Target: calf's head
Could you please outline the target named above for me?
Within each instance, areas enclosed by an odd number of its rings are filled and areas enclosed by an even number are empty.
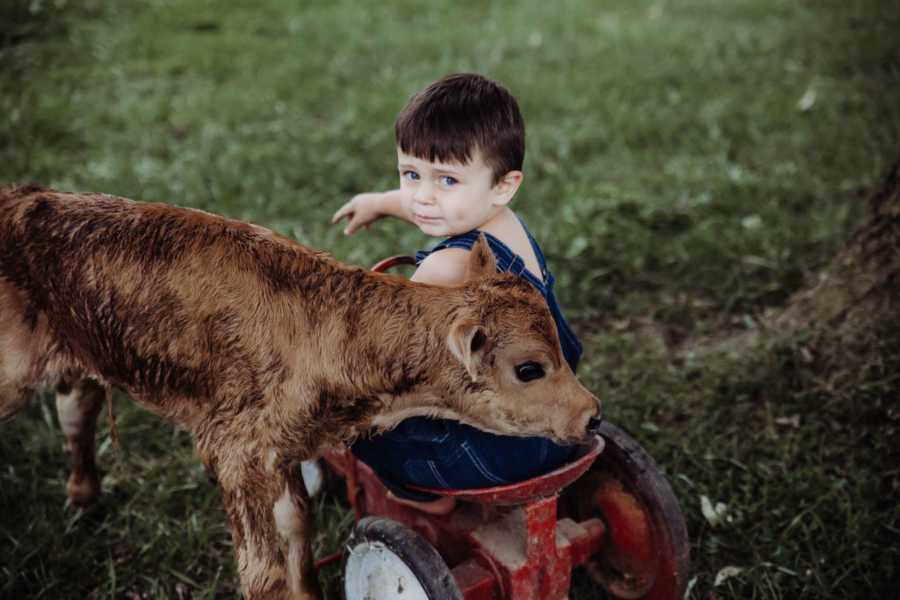
[[[442,357],[443,368],[435,375],[446,403],[441,413],[482,429],[503,435],[544,436],[561,443],[574,443],[586,441],[600,422],[600,401],[579,383],[563,356],[556,326],[545,299],[531,284],[517,276],[497,273],[495,259],[482,235],[470,254],[467,280],[461,291],[466,302],[448,325],[446,356]]]

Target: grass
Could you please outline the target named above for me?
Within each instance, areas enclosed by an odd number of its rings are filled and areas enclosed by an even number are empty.
[[[10,0],[0,13],[0,182],[34,180],[67,190],[94,190],[197,207],[263,224],[352,263],[369,264],[379,257],[424,246],[429,240],[399,223],[379,223],[369,233],[347,238],[327,222],[334,210],[354,193],[394,185],[392,119],[411,93],[447,71],[476,70],[505,82],[520,100],[528,127],[526,182],[515,204],[540,240],[558,280],[558,294],[588,348],[580,377],[606,399],[608,417],[634,434],[664,468],[682,503],[694,546],[691,598],[873,598],[898,596],[900,576],[900,484],[897,398],[898,334],[886,330],[880,349],[847,354],[841,369],[809,355],[806,339],[790,340],[736,356],[677,353],[697,340],[754,329],[763,311],[781,306],[808,274],[825,264],[861,217],[861,199],[894,157],[900,137],[900,11],[890,2],[711,1],[458,3],[238,2],[144,0],[128,3]],[[234,595],[237,581],[218,493],[194,457],[188,437],[120,400],[117,406],[122,447],[115,451],[103,426],[98,439],[106,493],[96,509],[78,513],[62,506],[66,468],[49,395],[4,427],[0,439],[0,596],[46,598],[207,598]],[[334,502],[322,501],[320,553],[336,547],[350,523]],[[726,518],[714,525],[702,515],[703,496],[727,506]],[[573,599],[600,597],[581,576]],[[730,565],[743,570],[715,587],[716,575]]]

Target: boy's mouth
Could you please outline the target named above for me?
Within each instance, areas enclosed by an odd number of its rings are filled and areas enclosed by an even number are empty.
[[[424,223],[434,223],[440,221],[440,217],[433,217],[422,215],[418,213],[414,213],[415,220],[420,221]]]

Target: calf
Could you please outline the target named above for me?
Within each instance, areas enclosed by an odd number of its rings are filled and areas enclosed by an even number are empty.
[[[466,284],[455,288],[440,288],[345,265],[265,229],[203,212],[89,193],[71,194],[29,186],[0,189],[0,419],[11,417],[35,387],[57,381],[57,407],[73,468],[66,490],[78,506],[91,502],[99,492],[93,445],[96,419],[112,385],[125,391],[141,405],[190,431],[201,460],[218,478],[233,538],[243,592],[249,598],[319,598],[310,547],[310,504],[299,473],[300,462],[366,432],[385,430],[414,415],[452,418],[498,434],[543,435],[564,443],[584,441],[599,412],[598,400],[578,383],[562,356],[554,322],[542,297],[524,279],[497,273],[493,257],[482,238],[472,251]]]

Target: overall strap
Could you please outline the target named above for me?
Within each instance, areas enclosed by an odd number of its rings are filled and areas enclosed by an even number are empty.
[[[540,267],[542,277],[547,286],[550,287],[553,282],[553,278],[549,271],[545,258],[542,251],[525,223],[517,213],[516,216],[523,228],[528,238],[536,257]]]
[[[460,248],[470,250],[477,240],[478,232],[474,230],[469,232],[447,238],[430,249],[417,251],[415,257],[417,266],[432,253],[447,248]]]

